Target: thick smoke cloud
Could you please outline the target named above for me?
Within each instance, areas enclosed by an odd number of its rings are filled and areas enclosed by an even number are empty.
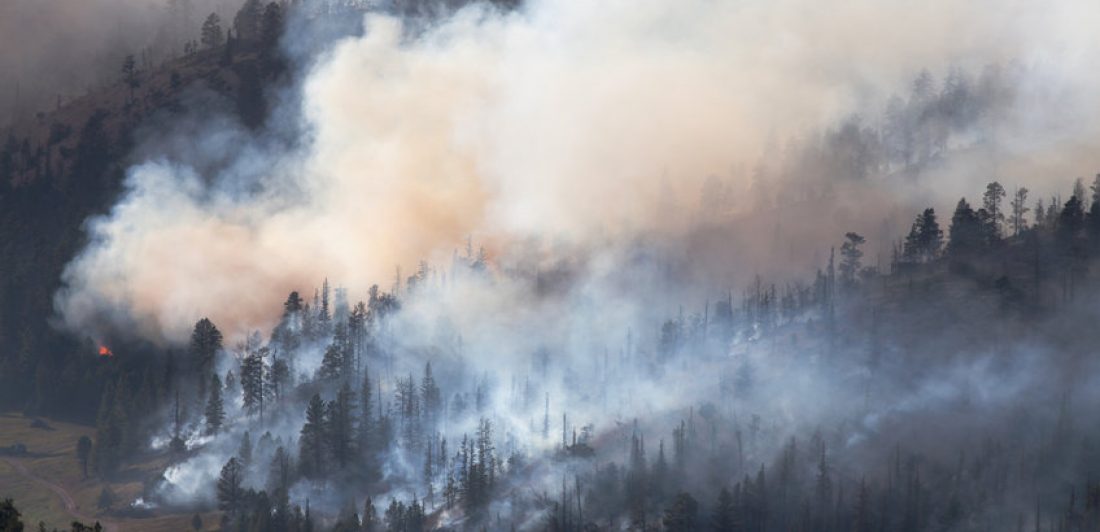
[[[226,140],[241,150],[228,164],[207,164],[225,158],[226,143],[204,141],[184,159],[172,156],[172,139],[154,138],[148,159],[129,169],[126,195],[107,216],[88,221],[92,244],[68,267],[56,305],[67,326],[91,335],[122,326],[154,340],[181,341],[196,319],[206,314],[231,334],[270,326],[286,293],[332,277],[358,295],[376,283],[388,288],[396,266],[412,271],[419,259],[441,264],[470,237],[486,246],[500,265],[530,273],[560,260],[625,267],[636,242],[670,256],[726,241],[700,268],[733,287],[760,271],[798,273],[828,255],[825,243],[852,229],[874,234],[884,251],[920,207],[930,203],[945,211],[960,194],[974,194],[992,177],[1033,187],[1038,175],[1067,180],[1096,166],[1094,145],[1080,139],[1093,128],[1098,107],[1086,99],[1100,84],[1086,67],[1100,49],[1086,22],[1100,8],[1082,1],[1042,7],[1024,2],[926,3],[856,1],[837,6],[796,0],[777,2],[616,2],[532,2],[519,12],[503,14],[473,6],[413,36],[391,17],[367,16],[364,35],[341,40],[309,66],[279,115],[299,118],[268,127],[303,134],[295,148],[218,123],[189,138]],[[891,91],[906,92],[909,79],[924,67],[943,72],[952,66],[976,71],[991,63],[1011,69],[1018,96],[996,130],[996,149],[970,148],[930,170],[921,185],[899,185],[897,180],[851,183],[838,175],[830,205],[805,213],[760,214],[757,190],[791,184],[770,182],[752,169],[792,138],[805,138],[856,113],[877,121]],[[700,192],[708,176],[718,176],[730,191],[723,231],[700,231]]]

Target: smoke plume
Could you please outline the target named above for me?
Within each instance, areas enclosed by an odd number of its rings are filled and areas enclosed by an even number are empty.
[[[108,215],[88,221],[91,244],[68,266],[56,304],[68,327],[88,333],[109,323],[155,340],[180,341],[203,314],[231,333],[270,326],[286,293],[331,278],[360,295],[373,283],[388,288],[399,266],[408,276],[420,260],[442,264],[471,237],[499,263],[536,272],[562,259],[589,266],[604,261],[625,269],[637,244],[679,265],[686,280],[708,273],[730,287],[763,270],[800,274],[821,263],[830,243],[849,229],[869,234],[880,258],[919,208],[931,203],[944,211],[961,194],[976,194],[987,180],[1033,184],[1036,175],[1068,179],[1097,166],[1095,144],[1080,140],[1093,128],[1098,107],[1087,99],[1100,86],[1088,66],[1100,48],[1083,15],[1100,9],[1083,1],[1041,7],[1027,2],[922,3],[857,1],[837,6],[798,0],[774,2],[562,2],[545,0],[508,14],[475,5],[418,31],[409,31],[395,18],[369,14],[362,34],[339,40],[303,67],[302,82],[279,99],[282,106],[263,133],[251,133],[219,119],[191,134],[197,145],[181,151],[171,132],[154,135],[141,152],[149,155],[129,169],[124,196]],[[864,178],[824,173],[775,179],[785,146],[813,144],[820,132],[859,114],[864,124],[877,124],[892,92],[907,94],[911,78],[924,67],[943,74],[953,67],[977,72],[999,64],[1015,95],[996,123],[981,124],[981,141],[957,139],[960,149],[927,170],[916,185],[889,172]],[[814,207],[783,209],[783,194],[825,184]],[[708,179],[722,183],[721,223],[708,223],[705,210]],[[692,248],[706,250],[698,265],[675,259]]]

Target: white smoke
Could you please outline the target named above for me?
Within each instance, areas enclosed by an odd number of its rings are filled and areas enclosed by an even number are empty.
[[[411,270],[419,259],[441,261],[472,235],[498,253],[505,244],[531,238],[580,247],[642,235],[651,239],[681,234],[693,219],[703,178],[716,174],[732,184],[737,212],[751,212],[751,175],[734,169],[754,164],[776,140],[809,131],[856,111],[875,116],[887,95],[921,68],[978,67],[993,63],[1024,65],[1023,102],[1000,133],[1002,168],[1035,175],[1088,171],[1096,150],[1079,134],[1090,127],[1097,108],[1083,99],[1098,84],[1086,65],[1100,47],[1085,22],[1096,5],[1063,1],[1052,7],[1000,2],[953,3],[855,2],[836,7],[801,1],[732,3],[695,0],[684,2],[533,2],[520,12],[504,14],[478,7],[467,8],[411,39],[403,33],[398,19],[368,15],[363,36],[341,40],[309,69],[287,116],[301,116],[305,147],[287,152],[262,141],[244,145],[232,163],[206,175],[195,175],[206,159],[224,156],[226,144],[202,143],[190,159],[169,164],[154,158],[129,169],[126,194],[109,215],[89,221],[92,243],[67,269],[57,308],[71,327],[86,331],[109,316],[154,339],[181,340],[197,317],[207,315],[234,333],[270,323],[284,294],[330,275],[361,295],[371,283],[388,284],[396,265]],[[950,197],[980,189],[990,158],[983,152],[937,172],[929,180]],[[895,217],[907,222],[917,206],[886,191],[843,219]],[[759,270],[768,259],[748,244],[737,266]],[[219,121],[198,138],[233,140],[236,136]],[[909,195],[950,204],[924,188]],[[1023,182],[1023,175],[1001,175],[1002,180]],[[795,217],[787,224],[821,224]],[[827,224],[833,235],[849,229]]]

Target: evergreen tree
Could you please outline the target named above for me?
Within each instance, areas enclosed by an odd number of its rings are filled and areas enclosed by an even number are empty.
[[[665,455],[663,440],[660,440],[659,445],[657,458],[654,464],[652,474],[649,479],[650,483],[650,495],[657,504],[662,504],[665,498],[666,486],[669,481],[668,467]]]
[[[871,532],[874,528],[871,515],[871,507],[870,494],[865,480],[861,479],[859,492],[854,510],[854,521],[852,528],[853,532]]]
[[[1088,196],[1086,194],[1086,190],[1082,178],[1075,179],[1072,191],[1072,196],[1078,199],[1077,207],[1081,215],[1083,215],[1086,209],[1086,204]]]
[[[1002,235],[1002,225],[1005,221],[1005,217],[1001,205],[1006,193],[1002,185],[995,181],[988,184],[985,192],[983,195],[983,206],[981,210],[984,211],[984,218],[982,221],[985,233],[989,242],[996,242],[1000,240]]]
[[[384,514],[384,520],[387,532],[405,532],[407,529],[405,517],[406,511],[404,504],[394,498],[387,509]]]
[[[213,365],[217,354],[222,348],[222,334],[208,318],[202,318],[195,324],[190,341],[190,352],[194,370],[199,382],[199,400],[203,402],[206,398],[206,376],[213,372]]]
[[[236,50],[237,42],[232,29],[226,31],[226,39],[220,64],[223,66],[229,66],[233,64]]]
[[[854,286],[861,268],[861,261],[863,254],[859,247],[866,242],[863,236],[853,232],[848,232],[845,236],[846,240],[841,247],[842,260],[840,266],[841,279],[843,283],[849,287]]]
[[[267,485],[269,490],[275,494],[285,494],[289,489],[291,482],[291,463],[289,453],[287,453],[284,447],[280,445],[275,452],[270,465],[268,473]]]
[[[353,449],[356,434],[354,428],[355,395],[349,384],[345,382],[337,393],[336,399],[328,404],[327,423],[328,448],[335,464],[343,470],[349,465],[353,457]]]
[[[262,421],[265,378],[265,367],[264,358],[270,351],[266,348],[249,352],[241,361],[240,370],[240,380],[243,405],[246,411],[253,414],[259,413]]]
[[[360,390],[360,411],[357,436],[357,444],[364,457],[368,456],[374,452],[375,448],[374,443],[376,426],[373,414],[372,402],[373,392],[372,383],[368,371],[364,368]]]
[[[263,6],[261,0],[246,0],[234,17],[233,28],[237,37],[243,41],[253,41],[258,40]]]
[[[97,431],[92,455],[96,472],[102,477],[111,477],[119,468],[122,458],[128,452],[129,426],[126,404],[125,380],[120,378],[115,385],[105,388],[101,401],[97,422]]]
[[[201,41],[202,45],[209,49],[217,48],[222,45],[224,38],[224,33],[221,24],[220,17],[215,13],[210,13],[202,25],[201,34]]]
[[[226,418],[221,392],[222,387],[221,382],[216,373],[212,373],[209,397],[205,411],[206,430],[208,434],[217,434],[220,430]]]
[[[1027,228],[1027,221],[1025,216],[1029,209],[1026,205],[1027,200],[1027,196],[1029,192],[1027,188],[1021,187],[1016,189],[1013,199],[1010,204],[1012,210],[1010,222],[1013,230],[1013,234],[1017,236]]]
[[[218,508],[230,515],[234,515],[243,507],[245,494],[242,487],[243,477],[243,470],[237,458],[232,456],[222,468],[217,484],[216,489]]]
[[[937,257],[942,246],[943,233],[938,224],[934,209],[927,208],[915,220],[905,241],[903,254],[908,262],[926,262]]]
[[[1085,219],[1085,231],[1091,250],[1096,255],[1100,250],[1100,202],[1094,202],[1091,205]]]
[[[954,257],[964,257],[973,255],[982,249],[982,232],[980,219],[963,197],[957,204],[949,231],[948,253]]]
[[[1076,196],[1071,196],[1071,198],[1067,201],[1059,214],[1055,232],[1058,242],[1064,250],[1070,250],[1080,235],[1084,226],[1084,216],[1080,201]]]
[[[423,406],[423,412],[428,421],[429,426],[433,426],[442,405],[441,391],[437,385],[432,372],[431,363],[430,361],[425,364],[424,374],[420,386],[420,396]]]
[[[279,323],[272,333],[272,343],[276,345],[285,358],[293,359],[301,344],[301,335],[303,327],[303,301],[297,291],[292,291],[283,305],[283,313]]]
[[[252,464],[253,452],[253,448],[249,431],[245,431],[242,438],[240,445],[237,452],[238,462],[242,471],[243,472],[247,473]]]
[[[321,366],[318,370],[317,378],[330,381],[351,379],[354,362],[352,355],[352,347],[348,333],[346,324],[338,323],[334,329],[333,340],[327,348],[323,357]]]
[[[282,9],[276,2],[270,2],[265,8],[261,19],[260,32],[260,41],[262,53],[266,56],[270,56],[276,47],[282,35],[284,24],[284,17]]]
[[[816,515],[817,521],[821,527],[827,526],[831,521],[829,514],[833,499],[831,474],[824,446],[819,449],[819,455],[818,470],[815,485],[815,495]]]
[[[647,509],[647,493],[645,488],[648,484],[647,479],[648,478],[644,448],[644,442],[636,435],[633,436],[629,461],[629,467],[626,477],[626,502],[631,521],[631,525],[637,528],[645,528]]]
[[[738,532],[738,528],[736,518],[736,508],[734,499],[728,488],[724,487],[720,491],[713,514],[712,523],[714,532]]]
[[[300,433],[299,442],[299,464],[302,475],[308,478],[319,478],[325,473],[325,456],[326,452],[325,445],[325,404],[317,393],[310,400],[306,412],[306,420]]]
[[[304,303],[298,291],[292,291],[288,296],[286,301],[284,303],[284,312],[283,317],[286,318],[292,317],[302,311]]]
[[[370,497],[368,496],[364,504],[364,512],[362,518],[361,528],[362,532],[380,532],[380,525],[376,508],[373,503]]]
[[[427,494],[424,500],[428,503],[434,504],[434,483],[436,471],[433,456],[433,445],[430,443],[425,446],[425,456],[423,468],[423,479]]]
[[[24,524],[21,519],[21,514],[15,506],[12,498],[5,498],[0,504],[0,531],[9,532],[23,532],[24,528]]]
[[[286,361],[282,358],[273,357],[272,362],[265,373],[264,389],[264,393],[267,400],[275,402],[280,401],[285,393],[286,388],[290,385],[290,368]]]
[[[352,310],[347,319],[349,341],[351,345],[351,350],[354,361],[355,376],[358,376],[362,366],[363,358],[367,345],[368,340],[367,335],[368,316],[365,304],[361,300]]]
[[[665,512],[663,521],[666,531],[671,532],[693,532],[697,530],[697,521],[698,505],[696,500],[689,494],[685,492],[677,495],[674,499],[672,504]]]

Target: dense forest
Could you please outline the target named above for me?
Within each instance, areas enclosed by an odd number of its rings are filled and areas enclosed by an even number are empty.
[[[587,369],[562,367],[556,345],[529,354],[523,375],[469,374],[460,333],[430,341],[430,351],[401,338],[406,300],[429,304],[452,284],[475,283],[487,290],[498,274],[483,254],[469,247],[444,268],[423,264],[414,275],[395,281],[389,294],[374,287],[366,300],[351,304],[346,291],[325,283],[309,298],[290,293],[274,330],[228,346],[215,323],[200,319],[185,350],[163,353],[141,372],[129,372],[109,353],[96,359],[97,370],[110,376],[99,406],[90,470],[109,478],[132,453],[168,451],[176,463],[160,479],[149,479],[146,504],[187,505],[218,504],[226,528],[248,530],[418,530],[440,528],[606,529],[625,526],[674,530],[1092,530],[1100,518],[1095,433],[1083,413],[1093,407],[1089,377],[1042,373],[1062,365],[1088,373],[1089,335],[1065,334],[1089,321],[1088,301],[1096,286],[1087,272],[1100,250],[1100,177],[1088,193],[1080,181],[1064,204],[1037,202],[1032,212],[1022,188],[1009,203],[1000,184],[990,183],[977,211],[963,198],[943,229],[932,208],[919,213],[886,273],[862,265],[863,236],[850,232],[814,279],[781,287],[759,281],[737,297],[722,293],[698,312],[671,317],[654,330],[623,331],[623,343],[591,356]],[[685,398],[704,397],[651,418],[631,417],[631,390],[674,385],[687,375],[697,376]],[[901,426],[877,427],[876,418],[906,407],[898,398],[942,402],[959,417],[920,429],[920,419],[893,419]],[[785,410],[809,408],[790,386],[822,387],[833,405],[805,420]],[[211,458],[221,464],[214,497],[203,503],[190,468],[206,468]],[[898,389],[969,378],[962,396],[936,397],[936,391]]]
[[[358,293],[333,276],[274,295],[282,305],[264,310],[271,327],[212,319],[242,301],[222,297],[188,321],[189,339],[145,334],[148,323],[104,307],[74,328],[63,304],[74,287],[73,259],[102,240],[90,219],[110,219],[134,189],[131,166],[171,150],[148,140],[167,128],[188,139],[190,125],[231,117],[233,135],[262,137],[272,152],[300,150],[306,127],[286,127],[315,56],[365,30],[347,21],[369,11],[405,21],[402,38],[413,40],[465,6],[465,2],[246,2],[227,21],[212,12],[182,45],[181,54],[158,64],[127,54],[111,87],[6,130],[0,163],[0,409],[94,425],[95,435],[77,442],[74,464],[107,484],[133,476],[132,465],[153,456],[168,458],[168,467],[142,479],[142,497],[123,501],[105,487],[100,515],[194,514],[194,530],[205,529],[200,514],[218,510],[221,530],[260,531],[578,530],[855,531],[1100,531],[1100,437],[1092,417],[1100,405],[1094,332],[1100,251],[1100,178],[1070,180],[1051,198],[993,180],[943,213],[932,206],[904,213],[911,226],[867,235],[868,221],[806,244],[797,225],[811,219],[823,231],[851,220],[835,199],[857,189],[877,190],[920,182],[961,155],[993,153],[1027,71],[1018,65],[916,72],[911,83],[879,111],[850,116],[764,152],[740,189],[730,177],[708,176],[692,192],[691,227],[675,237],[713,249],[716,236],[756,232],[801,249],[786,256],[819,260],[754,269],[747,284],[712,275],[713,250],[642,238],[587,247],[548,246],[563,255],[546,258],[540,244],[467,237],[447,249]],[[19,500],[0,503],[0,530],[21,530]],[[493,1],[485,13],[513,13],[519,3]],[[216,174],[232,164],[219,160],[198,172]],[[249,183],[244,194],[264,195],[266,183]],[[180,262],[201,252],[178,250]],[[72,530],[101,529],[75,522]]]

